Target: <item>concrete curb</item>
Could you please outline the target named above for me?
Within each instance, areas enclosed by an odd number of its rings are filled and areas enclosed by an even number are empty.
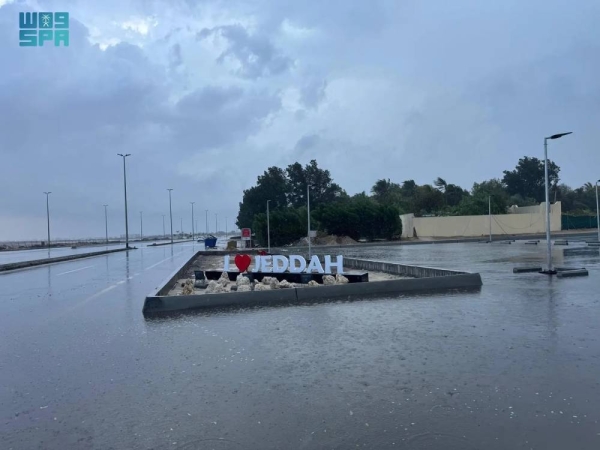
[[[404,293],[459,289],[471,289],[480,288],[482,284],[480,274],[476,273],[440,277],[391,280],[374,282],[299,288],[262,291],[239,292],[182,296],[150,296],[145,299],[142,313],[146,315],[168,312],[235,306],[273,305],[280,304],[315,303],[331,299],[342,298],[366,297],[376,295],[399,295]]]
[[[179,243],[190,242],[194,242],[191,238],[190,240],[186,240],[174,241],[173,244],[171,244],[171,242],[156,244],[149,244],[145,246],[147,247],[154,247],[170,245],[178,244]]]
[[[36,260],[25,261],[0,265],[0,272],[22,269],[43,265],[61,262],[65,262],[80,259],[88,258],[117,252],[128,251],[124,248],[122,249],[115,249],[81,254]],[[129,250],[134,250],[130,248]]]
[[[200,250],[186,262],[153,292],[146,297],[142,312],[147,315],[178,311],[219,307],[261,305],[309,303],[338,298],[364,297],[371,295],[396,295],[408,292],[429,291],[456,289],[479,289],[482,285],[480,273],[470,273],[425,267],[411,266],[377,261],[350,259],[350,264],[384,272],[413,276],[423,276],[419,278],[390,280],[371,282],[298,288],[267,291],[234,292],[228,293],[170,296],[166,295],[174,284],[189,268],[198,256],[206,253]]]

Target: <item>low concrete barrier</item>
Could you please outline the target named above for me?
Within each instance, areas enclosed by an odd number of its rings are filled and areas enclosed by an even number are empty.
[[[37,260],[24,261],[0,265],[0,272],[27,268],[42,265],[54,263],[63,262],[86,258],[118,252],[127,251],[123,248],[121,249],[116,249],[73,255],[69,255],[61,257],[49,258]]]
[[[232,306],[246,306],[263,305],[287,303],[297,303],[296,288],[293,289],[280,289],[268,291],[256,291],[193,295],[183,296],[147,297],[144,303],[143,312],[145,314],[209,308],[214,308]]]
[[[398,275],[420,278],[429,277],[441,277],[461,274],[465,274],[466,272],[420,266],[406,265],[395,263],[349,258],[344,257],[344,266],[348,268],[364,270],[368,270]]]
[[[584,276],[588,276],[588,270],[584,268],[580,268],[582,269],[578,269],[566,270],[557,272],[557,277],[559,278],[572,277]]]

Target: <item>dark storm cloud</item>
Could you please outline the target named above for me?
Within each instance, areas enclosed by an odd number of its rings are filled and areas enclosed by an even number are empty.
[[[249,78],[256,78],[268,75],[277,75],[289,69],[292,64],[291,59],[283,55],[279,51],[266,36],[258,35],[250,35],[246,29],[240,25],[229,25],[209,29],[206,28],[200,31],[197,36],[200,40],[206,39],[212,36],[220,36],[227,40],[229,45],[227,50],[221,53],[216,61],[223,62],[230,58],[239,63],[241,67],[237,72],[242,76]]]

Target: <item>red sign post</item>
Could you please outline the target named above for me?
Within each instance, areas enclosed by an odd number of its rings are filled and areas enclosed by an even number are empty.
[[[242,240],[250,240],[251,238],[251,229],[249,228],[245,228],[241,229],[241,234]]]

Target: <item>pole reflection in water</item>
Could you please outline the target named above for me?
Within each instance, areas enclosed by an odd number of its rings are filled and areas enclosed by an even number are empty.
[[[48,289],[47,293],[48,297],[50,297],[52,296],[52,292],[51,273],[51,265],[48,265],[47,268]]]

